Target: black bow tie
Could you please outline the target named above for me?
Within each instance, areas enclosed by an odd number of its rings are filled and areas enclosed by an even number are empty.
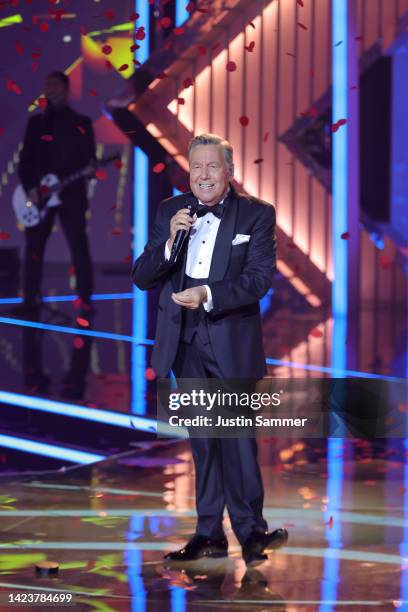
[[[199,205],[199,206],[196,212],[197,216],[197,217],[201,217],[207,214],[207,213],[211,213],[213,214],[220,219],[221,219],[224,212],[224,205],[219,203],[219,204],[212,206],[203,205]]]

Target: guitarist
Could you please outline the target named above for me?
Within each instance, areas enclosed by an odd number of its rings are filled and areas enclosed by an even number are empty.
[[[91,164],[96,157],[94,135],[91,121],[88,117],[77,113],[68,105],[69,89],[69,78],[62,72],[53,72],[46,77],[44,90],[47,103],[46,110],[31,117],[27,126],[18,171],[23,188],[34,203],[38,204],[40,196],[38,187],[43,176],[51,172],[61,179]],[[58,213],[61,225],[69,246],[77,280],[77,289],[81,302],[81,312],[83,316],[92,312],[90,297],[93,290],[93,274],[86,228],[86,212],[88,205],[85,179],[81,179],[66,187],[60,194],[62,205],[49,209],[44,219],[36,226],[25,229],[24,283],[24,300],[19,312],[36,313],[41,302],[41,281],[45,246]]]

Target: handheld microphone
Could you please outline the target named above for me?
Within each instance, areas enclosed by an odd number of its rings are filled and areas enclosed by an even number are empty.
[[[174,264],[176,262],[185,240],[189,232],[182,229],[177,231],[176,236],[173,243],[169,261],[170,264]],[[190,197],[184,207],[189,209],[189,214],[192,218],[197,210],[199,204],[198,199],[194,197]]]

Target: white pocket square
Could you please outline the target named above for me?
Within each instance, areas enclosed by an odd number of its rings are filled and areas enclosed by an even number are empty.
[[[247,242],[249,242],[251,237],[250,235],[237,234],[233,240],[232,243],[233,247],[234,246]]]

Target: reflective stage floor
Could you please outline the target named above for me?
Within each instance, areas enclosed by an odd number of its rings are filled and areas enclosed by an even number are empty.
[[[259,456],[265,485],[265,516],[271,529],[284,525],[289,531],[289,544],[256,569],[247,572],[226,515],[225,526],[230,545],[228,559],[192,563],[183,567],[170,566],[162,560],[164,552],[180,547],[195,530],[193,466],[188,441],[155,439],[156,387],[149,363],[154,334],[156,298],[132,292],[128,275],[97,275],[96,315],[86,324],[78,320],[78,311],[61,272],[47,276],[46,302],[38,317],[30,320],[10,312],[17,302],[16,291],[3,291],[0,310],[0,610],[15,609],[6,603],[9,593],[73,593],[76,610],[124,611],[245,610],[329,611],[346,610],[408,610],[408,446],[405,439],[350,440],[332,439],[259,439]],[[371,376],[380,380],[407,378],[407,318],[403,310],[383,307],[359,312],[355,335],[341,338],[331,314],[311,307],[284,280],[278,278],[274,290],[262,302],[263,330],[269,377]],[[37,577],[35,564],[46,559],[60,563],[57,577]],[[400,405],[401,414],[408,414],[407,402]]]

